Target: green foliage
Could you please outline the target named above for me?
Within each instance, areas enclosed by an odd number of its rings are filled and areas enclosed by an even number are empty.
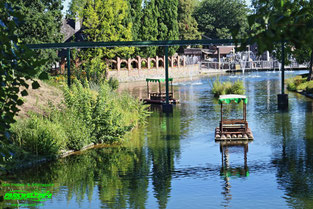
[[[56,124],[60,124],[63,128],[63,130],[66,134],[66,139],[65,137],[66,144],[66,148],[70,150],[79,150],[83,148],[85,146],[91,143],[92,140],[90,136],[91,135],[91,131],[86,122],[81,119],[80,115],[77,114],[77,112],[70,108],[65,111],[58,111],[54,110],[51,114],[50,119],[52,121]]]
[[[61,123],[56,123],[53,121],[47,120],[44,116],[31,115],[30,119],[20,120],[16,122],[18,123],[13,124],[11,130],[13,134],[13,142],[19,146],[24,150],[32,153],[38,155],[49,156],[58,154],[60,150],[65,148],[67,136],[65,132]]]
[[[159,13],[158,20],[158,36],[157,40],[178,40],[179,38],[178,16],[178,0],[157,0],[159,1],[155,1],[155,4]],[[169,47],[169,56],[173,55],[177,50],[179,48],[176,46],[174,47]],[[160,56],[164,55],[164,51],[163,47],[159,47],[157,52]]]
[[[307,86],[307,83],[306,82],[304,83],[299,84],[296,88],[297,91],[301,91],[306,90]]]
[[[118,89],[119,85],[119,83],[118,79],[111,77],[110,78],[108,81],[108,83],[112,90],[114,90]]]
[[[142,8],[142,4],[143,0],[128,0],[129,6],[128,6],[130,10],[129,15],[130,16],[129,18],[133,24],[132,27],[132,36],[134,41],[138,41],[141,40],[140,35],[141,35],[140,30],[142,26],[142,22],[141,22],[143,15]]]
[[[71,88],[64,87],[64,91],[65,107],[60,108],[52,107],[46,108],[47,116],[39,116],[32,114],[30,118],[18,121],[10,130],[13,134],[12,138],[13,142],[24,150],[37,155],[55,155],[59,154],[61,150],[78,150],[91,143],[109,143],[116,142],[121,139],[124,135],[134,127],[143,123],[149,113],[144,105],[127,94],[120,95],[113,91],[106,81],[101,85],[98,93],[91,91],[87,80],[83,85],[80,81],[75,80]]]
[[[308,61],[311,63],[309,80],[313,79],[312,67],[313,57],[312,51],[313,47],[313,42],[312,38],[313,32],[313,28],[311,27],[313,19],[313,12],[312,14],[313,5],[311,1],[295,0],[255,0],[253,3],[256,9],[254,14],[249,15],[248,19],[249,25],[249,32],[246,37],[246,41],[241,43],[242,49],[252,42],[258,43],[258,50],[260,54],[266,51],[272,51],[280,48],[279,44],[283,41],[287,43],[286,46],[288,52],[292,54],[297,58],[299,62]],[[233,36],[236,37],[236,31]]]
[[[307,84],[307,88],[306,89],[307,93],[313,93],[313,81],[309,81]]]
[[[201,39],[201,33],[198,32],[198,25],[195,19],[192,15],[194,13],[195,5],[195,1],[193,0],[179,0],[178,9],[178,15],[179,35],[179,39],[182,40],[188,40]]]
[[[223,82],[220,81],[219,76],[213,83],[213,81],[211,82],[212,86],[212,92],[214,95],[214,97],[219,97],[220,95],[231,94],[245,94],[245,90],[243,81],[238,80],[233,83],[229,81]]]
[[[38,67],[45,63],[39,60],[41,58],[37,58],[34,53],[24,46],[20,41],[16,35],[16,29],[23,20],[24,18],[20,12],[20,10],[13,7],[10,3],[12,1],[0,1],[0,38],[1,42],[0,47],[0,139],[8,138],[8,134],[6,131],[15,120],[14,117],[19,110],[18,107],[23,104],[23,100],[19,96],[19,92],[23,89],[21,87],[28,89],[29,85],[25,82],[37,74]],[[32,87],[37,89],[39,86],[37,82],[33,80]],[[22,96],[27,95],[27,90],[23,91]]]
[[[238,80],[232,85],[231,89],[230,94],[237,94],[241,95],[245,94],[245,90],[243,81]]]
[[[139,36],[142,41],[154,41],[158,40],[158,17],[160,16],[159,11],[155,4],[155,0],[151,0],[149,1],[145,0],[144,3],[142,22]],[[140,55],[143,57],[155,57],[156,53],[157,47],[153,46],[151,47],[145,47],[140,49]]]
[[[204,0],[200,2],[195,11],[194,16],[197,21],[198,25],[199,31],[205,33],[203,34],[212,39],[216,39],[231,38],[231,30],[236,27],[239,35],[242,36],[248,28],[247,17],[249,11],[244,1],[238,0]]]
[[[44,0],[46,1],[38,0],[17,0],[13,3],[19,8],[19,12],[24,15],[24,19],[16,28],[16,33],[19,38],[23,44],[29,44],[52,43],[58,43],[62,42],[63,36],[61,32],[62,20],[62,15],[61,11],[63,7],[62,4],[62,0]],[[37,56],[47,60],[46,64],[41,66],[43,70],[49,70],[58,58],[57,50],[53,49],[46,49],[42,50],[36,50],[35,52]]]
[[[212,91],[212,92],[216,98],[217,97],[220,95],[222,95],[226,94],[225,89],[223,85],[220,81],[221,80],[217,79],[213,82]]]
[[[286,79],[287,87],[287,89],[291,91],[301,90],[305,90],[307,84],[305,84],[306,82],[306,78],[304,78],[301,76],[297,76],[292,78]]]

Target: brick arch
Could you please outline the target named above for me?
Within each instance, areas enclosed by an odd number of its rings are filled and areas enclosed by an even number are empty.
[[[136,65],[135,69],[138,69],[139,68],[138,61],[137,59],[128,59],[128,70],[131,70],[132,64],[135,63],[136,63]]]
[[[148,69],[151,69],[151,63],[154,63],[155,68],[157,66],[157,62],[156,59],[152,58],[148,58]]]
[[[164,58],[160,57],[156,57],[157,63],[157,68],[160,67],[164,67],[165,66],[164,62]]]

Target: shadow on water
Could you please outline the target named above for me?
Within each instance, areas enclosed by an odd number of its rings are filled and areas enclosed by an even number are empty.
[[[220,146],[221,159],[222,165],[221,164],[220,174],[224,180],[223,184],[223,188],[222,195],[224,196],[224,200],[225,200],[222,204],[222,206],[226,207],[230,206],[231,198],[232,200],[231,187],[230,178],[234,177],[239,178],[244,178],[249,176],[249,172],[247,160],[248,146],[249,141],[245,140],[246,141],[237,141],[219,142]],[[242,165],[233,167],[234,166],[230,165],[229,159],[229,155],[232,153],[232,149],[233,149],[243,155],[243,163]]]
[[[18,172],[13,175],[1,177],[2,183],[20,183],[24,185],[20,186],[1,186],[1,194],[18,189],[32,192],[35,188],[25,185],[30,183],[54,184],[47,188],[52,194],[52,199],[45,202],[39,208],[204,208],[262,208],[266,207],[277,208],[313,208],[313,101],[295,93],[289,93],[289,109],[286,113],[278,111],[276,103],[277,95],[280,91],[280,73],[259,72],[244,75],[222,76],[221,81],[243,79],[249,100],[247,108],[247,119],[254,136],[254,141],[248,145],[247,143],[231,144],[218,144],[214,142],[214,129],[218,125],[220,108],[210,92],[209,78],[204,77],[197,80],[195,86],[189,81],[185,83],[181,82],[175,86],[181,103],[173,108],[173,114],[165,115],[158,107],[151,107],[152,114],[147,120],[147,125],[136,130],[128,136],[123,145],[119,147],[101,147],[49,163]],[[238,117],[237,110],[230,105],[230,109],[224,111],[231,117]],[[0,208],[4,208],[17,201],[5,200],[0,203]],[[23,201],[19,203],[34,203],[30,200]]]

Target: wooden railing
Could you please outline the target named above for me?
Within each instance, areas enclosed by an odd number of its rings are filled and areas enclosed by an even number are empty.
[[[227,62],[218,62],[202,61],[201,64],[201,69],[205,69],[224,70],[244,70],[248,69],[259,70],[264,70],[275,69],[279,70],[280,68],[280,63],[277,61],[257,61]],[[308,68],[308,64],[299,64],[295,62],[291,62],[291,64],[287,65],[285,65],[285,69],[303,69]]]

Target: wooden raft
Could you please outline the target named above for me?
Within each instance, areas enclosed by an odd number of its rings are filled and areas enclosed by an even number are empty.
[[[221,104],[221,120],[219,125],[220,126],[215,129],[215,140],[218,141],[227,141],[248,140],[253,140],[253,135],[249,127],[248,128],[248,123],[246,119],[246,105],[248,101],[245,95],[235,95],[229,94],[231,95],[221,95],[219,99],[219,103]],[[229,104],[230,102],[241,103],[239,102],[243,101],[243,119],[224,119],[223,116],[223,103]]]

